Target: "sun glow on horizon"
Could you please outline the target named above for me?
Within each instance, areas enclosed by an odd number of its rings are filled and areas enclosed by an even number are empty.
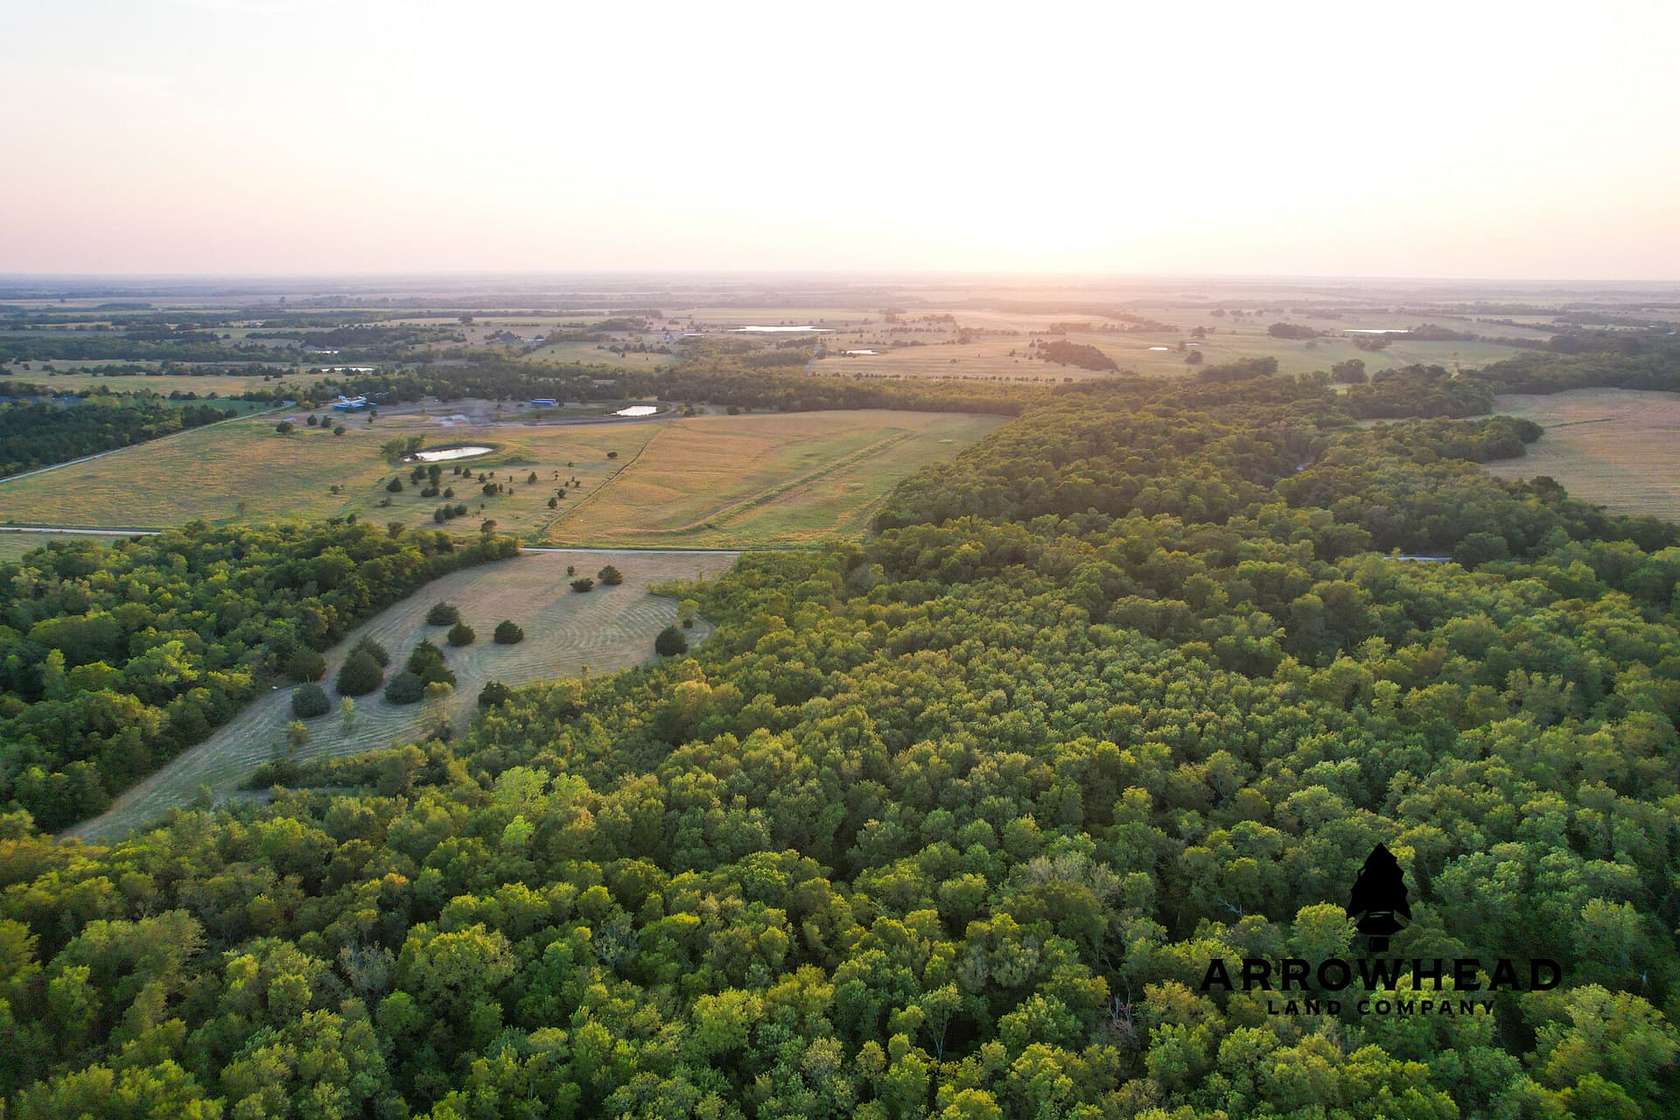
[[[15,3],[0,18],[10,90],[0,115],[7,175],[0,177],[0,271],[171,272],[654,269],[908,269],[1005,272],[1318,274],[1673,279],[1680,254],[1680,148],[1667,139],[1680,97],[1666,54],[1680,27],[1680,11],[1654,3],[1606,4],[1574,20],[1540,20],[1525,6],[1424,4],[1401,20],[1344,5],[1035,7],[1031,20],[966,9],[863,4],[831,9],[739,4],[606,10],[533,4],[198,3]]]

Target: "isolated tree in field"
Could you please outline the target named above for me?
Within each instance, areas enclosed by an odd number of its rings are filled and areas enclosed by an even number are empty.
[[[496,681],[489,681],[482,688],[477,700],[478,706],[487,708],[506,702],[512,697],[512,690],[500,682]]]
[[[308,719],[327,714],[331,706],[326,692],[317,684],[312,682],[301,685],[292,691],[291,708],[294,715],[301,719]]]
[[[425,685],[417,674],[404,670],[394,675],[384,689],[384,697],[387,702],[393,704],[409,704],[419,702],[423,695]]]
[[[494,519],[486,519],[481,522],[480,531],[482,535],[487,537],[493,534],[499,523]]]
[[[523,629],[511,620],[502,620],[496,627],[493,634],[493,639],[496,644],[510,645],[519,643],[524,637]]]
[[[287,726],[287,740],[288,754],[293,753],[308,744],[310,736],[307,726],[299,720],[293,720]]]
[[[619,453],[615,450],[607,452],[607,458],[610,460],[615,460],[618,456]]]
[[[569,577],[575,575],[576,573],[575,565],[568,565],[566,569],[566,575]]]
[[[355,716],[355,702],[350,696],[342,696],[339,707],[340,717],[344,729],[348,731],[353,727]]]
[[[349,697],[368,694],[378,689],[383,679],[383,670],[379,661],[365,649],[359,648],[352,652],[340,670],[335,683],[336,690],[343,696]]]
[[[469,626],[463,622],[458,622],[448,631],[447,639],[450,645],[456,647],[461,647],[472,644],[476,637],[475,631]]]
[[[286,435],[292,433],[295,429],[295,425],[289,420],[282,420],[276,426],[276,430],[279,434]]]
[[[312,427],[317,427],[319,424],[319,420],[314,414],[311,414],[307,417],[306,422],[307,426]]]
[[[432,606],[428,612],[426,620],[429,624],[441,626],[454,624],[460,622],[460,613],[458,607],[447,602],[440,601]]]
[[[535,484],[538,480],[536,472],[532,471],[529,475],[527,480],[527,484]]]
[[[623,575],[617,568],[609,564],[600,569],[596,576],[602,584],[608,586],[617,586],[623,582]]]
[[[679,602],[678,609],[678,619],[681,626],[686,629],[693,626],[699,611],[699,603],[693,599],[684,599]]]
[[[585,593],[593,590],[595,583],[593,579],[586,577],[582,577],[571,581],[570,585],[574,592]]]
[[[406,666],[406,670],[417,675],[426,684],[440,681],[455,684],[455,676],[448,667],[441,650],[428,640],[422,640],[412,652]]]
[[[306,647],[300,647],[287,658],[285,669],[287,676],[296,681],[301,682],[318,680],[326,671],[326,663],[324,657],[319,653]]]
[[[667,626],[656,636],[655,647],[656,653],[661,656],[671,656],[688,652],[688,642],[682,630],[675,626]]]
[[[332,430],[335,436],[342,436],[345,434],[346,430],[345,426],[341,424],[334,426]]]
[[[391,493],[400,493],[403,489],[403,484],[400,476],[394,476],[384,488]]]
[[[547,501],[547,507],[551,509],[556,509],[558,505],[558,499],[555,497],[550,497]]]

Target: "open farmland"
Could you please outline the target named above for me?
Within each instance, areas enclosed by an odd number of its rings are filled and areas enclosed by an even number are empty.
[[[495,412],[459,403],[381,416],[370,426],[364,418],[344,418],[345,434],[309,427],[294,413],[295,431],[284,436],[274,429],[280,413],[187,432],[0,485],[0,522],[116,529],[167,527],[201,519],[215,523],[345,515],[433,528],[439,506],[465,504],[469,513],[443,524],[470,533],[486,518],[527,541],[621,547],[737,547],[808,543],[862,532],[874,506],[896,481],[929,462],[950,456],[1002,422],[996,417],[884,411],[719,415],[629,423],[545,423],[494,419]],[[417,435],[430,447],[482,444],[492,453],[442,467],[440,484],[455,495],[424,498],[409,465],[394,466],[383,450],[388,441]],[[505,491],[486,497],[479,475],[490,475]],[[386,488],[394,477],[403,483],[398,493]]]
[[[1362,351],[1345,330],[1415,326],[1419,316],[1381,316],[1367,313],[1332,316],[1277,311],[1234,317],[1200,309],[1147,310],[1141,314],[1172,330],[1127,329],[1126,321],[1081,312],[1029,313],[966,309],[918,310],[889,323],[878,316],[863,325],[845,325],[821,337],[825,353],[817,365],[818,372],[855,375],[1039,381],[1103,377],[1109,374],[1030,358],[1032,341],[1059,339],[1098,348],[1122,369],[1153,377],[1182,376],[1195,370],[1185,362],[1187,350],[1201,350],[1205,365],[1257,357],[1276,357],[1281,373],[1320,371],[1348,358],[1361,358],[1372,369],[1418,363],[1470,368],[1518,354],[1517,347],[1486,341],[1421,341],[1396,335],[1382,352]],[[1300,340],[1272,338],[1267,327],[1282,320],[1324,331],[1324,337]],[[1544,338],[1543,332],[1447,320],[1446,325],[1476,333]],[[846,354],[848,350],[875,350],[873,354]]]
[[[545,503],[567,480],[577,478],[570,501],[587,494],[613,475],[656,431],[658,424],[541,425],[513,423],[455,423],[446,408],[441,415],[415,414],[368,423],[365,418],[342,418],[344,435],[305,425],[303,413],[293,415],[296,431],[284,436],[275,430],[278,414],[187,432],[0,485],[0,520],[26,524],[127,528],[175,526],[195,519],[222,522],[354,514],[381,522],[396,521],[412,526],[434,526],[433,511],[447,502],[468,504],[470,515],[454,524],[475,530],[481,518],[496,518],[504,531],[529,535],[541,529],[554,516]],[[441,483],[456,490],[456,498],[423,498],[410,477],[411,465],[393,466],[381,449],[388,440],[420,435],[428,447],[478,443],[493,447],[495,453],[462,463],[474,473],[457,477],[445,466]],[[494,468],[511,493],[486,498],[476,475]],[[401,477],[404,489],[393,494],[385,487],[393,477]]]
[[[533,363],[567,366],[580,365],[600,366],[621,369],[651,371],[671,366],[676,359],[671,354],[654,351],[617,353],[607,347],[613,344],[584,341],[566,341],[546,345],[522,355],[521,360]],[[624,339],[614,340],[620,344],[641,342],[646,336],[629,336]]]
[[[329,670],[324,682],[336,705],[337,693],[329,686],[352,646],[369,635],[391,652],[393,674],[423,637],[442,648],[458,682],[453,693],[443,699],[405,705],[389,705],[378,692],[354,699],[355,709],[347,722],[337,710],[308,721],[310,741],[291,756],[296,760],[341,756],[409,741],[446,720],[459,723],[475,706],[479,690],[491,679],[511,686],[558,678],[615,671],[650,659],[655,635],[676,619],[677,603],[650,590],[667,580],[706,578],[727,570],[735,558],[729,554],[567,553],[545,551],[444,576],[357,629],[326,654]],[[285,756],[291,690],[283,686],[254,701],[215,733],[123,793],[104,814],[67,831],[89,841],[115,839],[196,798],[207,785],[213,797],[226,798],[262,763]],[[470,647],[450,648],[443,639],[447,628],[427,625],[424,614],[443,599],[455,604],[479,638]],[[578,594],[569,589],[567,566],[589,576],[610,562],[626,577],[621,585]],[[512,619],[524,628],[525,640],[509,647],[493,643],[490,634],[501,619]],[[698,620],[688,636],[694,642],[710,631]]]
[[[1505,479],[1550,476],[1566,487],[1572,496],[1604,505],[1615,512],[1650,515],[1680,521],[1680,396],[1671,393],[1613,389],[1591,389],[1544,395],[1507,395],[1496,398],[1496,411],[1535,421],[1546,430],[1524,457],[1488,464],[1489,471]]]
[[[550,527],[547,539],[556,544],[619,546],[753,547],[774,544],[808,544],[863,532],[876,505],[899,479],[980,439],[1003,421],[999,417],[874,410],[793,414],[695,417],[668,424],[611,484],[569,510]]]

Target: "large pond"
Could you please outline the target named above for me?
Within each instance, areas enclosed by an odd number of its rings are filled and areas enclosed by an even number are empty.
[[[490,453],[494,448],[479,445],[464,446],[418,451],[407,457],[410,461],[433,462],[448,461],[474,457]]]
[[[659,411],[656,405],[632,405],[618,410],[612,413],[613,416],[626,417],[641,417],[653,415]]]

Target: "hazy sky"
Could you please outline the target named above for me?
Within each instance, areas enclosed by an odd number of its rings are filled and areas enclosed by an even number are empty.
[[[1680,4],[1668,3],[1080,3],[455,3],[282,0],[2,0],[0,29],[0,272],[378,272],[414,270],[817,269],[1680,279]]]

